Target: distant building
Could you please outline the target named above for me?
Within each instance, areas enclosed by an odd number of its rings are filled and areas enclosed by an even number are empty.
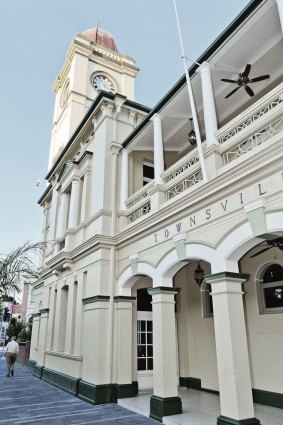
[[[45,215],[43,238],[51,242],[42,261],[40,279],[34,283],[35,307],[30,365],[37,375],[92,403],[116,402],[119,398],[135,396],[139,390],[152,390],[150,415],[160,421],[165,416],[182,413],[182,402],[178,395],[178,386],[220,392],[221,414],[213,423],[224,424],[260,424],[254,416],[253,401],[283,408],[282,328],[283,310],[283,44],[283,0],[253,0],[204,53],[189,70],[197,111],[202,151],[195,145],[197,122],[192,122],[185,77],[181,78],[152,110],[134,101],[134,83],[138,70],[133,59],[118,52],[113,37],[99,29],[85,31],[74,36],[64,64],[53,85],[56,96],[48,175],[49,185],[39,201]]]

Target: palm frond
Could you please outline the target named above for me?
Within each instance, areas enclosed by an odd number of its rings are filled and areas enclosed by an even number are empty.
[[[37,268],[32,257],[35,254],[39,254],[45,250],[47,243],[43,242],[34,243],[27,242],[11,251],[6,255],[1,254],[0,259],[0,295],[9,295],[16,292],[20,292],[23,279],[36,278],[38,277],[38,273]]]

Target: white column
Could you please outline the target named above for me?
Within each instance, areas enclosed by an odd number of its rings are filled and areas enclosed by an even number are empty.
[[[275,0],[277,1],[277,5],[279,14],[279,18],[280,18],[282,33],[283,31],[283,0]]]
[[[116,368],[116,380],[117,384],[127,384],[132,387],[132,328],[133,320],[132,315],[133,311],[133,307],[132,305],[135,298],[123,296],[115,297],[116,316],[116,343],[115,352],[116,360],[115,364]],[[118,390],[118,399],[119,397],[119,388]],[[131,395],[134,396],[134,393]]]
[[[254,412],[250,371],[248,350],[245,321],[242,295],[243,297],[242,285],[247,279],[249,275],[228,272],[224,272],[206,276],[205,281],[211,284],[212,290],[216,347],[221,409],[221,415],[218,419],[218,423],[225,424],[231,424],[231,419],[237,423],[248,419],[251,425],[259,424],[259,422],[254,416]]]
[[[44,366],[45,364],[45,354],[47,338],[47,333],[49,317],[49,308],[40,310],[41,314],[40,323],[40,331],[39,335],[38,352],[37,361],[38,365]]]
[[[164,165],[163,144],[162,131],[161,118],[159,114],[155,114],[152,118],[153,123],[154,127],[154,166],[155,178],[155,182],[159,184],[163,184],[164,183],[161,177],[162,172],[163,173],[164,169]]]
[[[215,105],[213,89],[212,85],[211,72],[211,68],[208,62],[203,62],[198,69],[198,73],[199,71],[201,76],[202,90],[202,94],[204,114],[204,119],[206,135],[206,141],[208,146],[215,144],[219,144],[214,135],[218,128],[217,125],[217,121]]]
[[[77,228],[79,201],[79,180],[73,179],[75,180],[72,180],[71,194],[70,203],[69,217],[68,228]]]
[[[154,362],[153,394],[150,405],[150,416],[160,421],[163,416],[178,414],[182,412],[182,405],[181,400],[178,396],[177,356],[176,341],[175,310],[175,303],[174,296],[179,292],[174,288],[161,286],[148,289],[149,294],[152,295],[153,329],[153,358]]]
[[[56,239],[56,233],[55,235],[56,227],[56,217],[57,213],[58,193],[57,188],[58,187],[54,186],[52,194],[52,198],[50,210],[50,220],[49,235],[49,239],[52,240]]]
[[[126,208],[125,203],[128,198],[128,166],[128,152],[127,148],[122,150],[121,167],[121,174],[120,195],[120,206],[121,210],[125,210]]]
[[[68,200],[68,194],[64,192],[64,193],[61,194],[61,200],[59,208],[58,217],[58,224],[56,234],[57,237],[59,238],[63,236],[66,229],[67,216]]]
[[[88,202],[89,198],[89,177],[90,173],[86,172],[83,179],[82,195],[81,208],[81,222],[83,222],[87,221],[89,210]]]
[[[77,284],[78,283],[74,282],[69,284],[67,305],[66,324],[65,346],[64,350],[67,354],[68,353],[72,354],[74,350],[74,331],[76,316],[77,289]]]
[[[77,282],[78,287],[77,288],[77,296],[76,313],[74,331],[74,354],[78,356],[82,356],[83,350],[82,343],[83,345],[83,334],[84,312],[83,301],[84,293],[84,289],[86,285],[86,283],[82,278],[81,280]]]

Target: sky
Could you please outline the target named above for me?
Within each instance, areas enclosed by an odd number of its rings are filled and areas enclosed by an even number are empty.
[[[47,173],[47,168],[53,111],[55,97],[52,88],[53,81],[64,63],[65,55],[73,37],[77,33],[96,26],[99,20],[99,27],[113,34],[119,51],[134,58],[140,71],[136,80],[135,101],[153,107],[182,75],[183,71],[179,42],[172,0],[79,0],[0,0],[0,77],[0,111],[1,147],[0,186],[1,201],[0,208],[0,253],[6,253],[27,241],[35,242],[41,240],[43,217],[41,210],[37,202],[45,188],[44,179]],[[197,59],[215,39],[232,21],[249,2],[245,0],[176,0],[179,14],[186,56],[193,60]],[[36,186],[36,180],[42,180],[41,187]]]

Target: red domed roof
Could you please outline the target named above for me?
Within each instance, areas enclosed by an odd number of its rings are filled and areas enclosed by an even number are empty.
[[[105,31],[99,28],[93,28],[83,31],[81,34],[87,38],[91,41],[96,43],[108,49],[115,51],[117,51],[117,47],[114,39],[111,33]]]

